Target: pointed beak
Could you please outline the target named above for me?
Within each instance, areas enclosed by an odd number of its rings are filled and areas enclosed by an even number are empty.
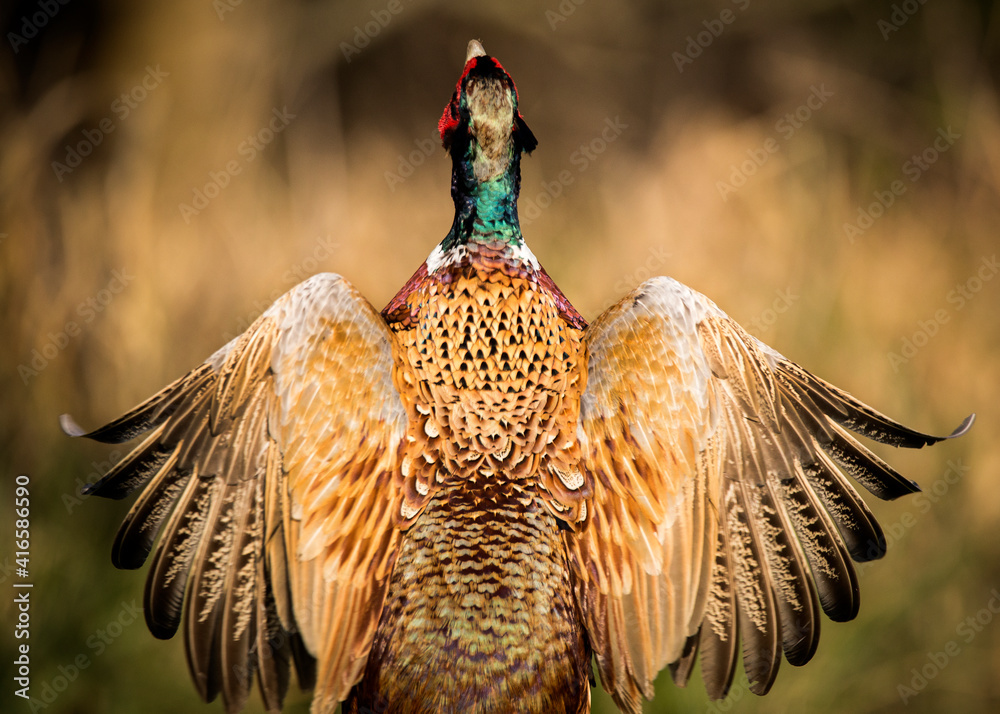
[[[483,56],[487,55],[482,45],[479,41],[474,39],[469,42],[467,50],[466,64],[475,57]]]

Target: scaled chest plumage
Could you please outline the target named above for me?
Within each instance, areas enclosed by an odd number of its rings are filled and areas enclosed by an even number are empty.
[[[428,702],[446,703],[452,711],[579,711],[587,696],[589,657],[574,600],[562,535],[554,514],[578,510],[583,480],[573,481],[579,396],[585,382],[581,319],[530,265],[515,261],[501,245],[478,246],[458,260],[427,275],[424,268],[383,313],[399,340],[395,378],[410,419],[406,461],[417,472],[417,491],[434,490],[431,499],[402,544],[362,690],[369,707],[391,711],[433,711]]]
[[[511,260],[502,247],[475,246],[459,261],[420,278],[386,308],[386,318],[399,341],[397,380],[411,416],[411,432],[425,455],[433,455],[437,467],[433,476],[437,481],[476,479],[478,475],[497,472],[512,480],[531,479],[544,459],[559,459],[559,466],[566,464],[565,451],[572,445],[585,374],[581,352],[582,320],[560,303],[561,293],[553,295],[530,265]]]

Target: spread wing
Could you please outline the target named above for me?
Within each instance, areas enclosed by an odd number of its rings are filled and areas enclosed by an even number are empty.
[[[340,276],[325,274],[312,277],[283,296],[244,333],[197,368],[111,424],[86,434],[67,416],[62,419],[67,433],[116,444],[146,433],[145,439],[105,477],[89,488],[91,493],[118,499],[142,488],[114,543],[113,562],[120,568],[140,568],[156,543],[146,586],[144,608],[149,629],[161,639],[173,636],[182,622],[191,675],[206,702],[221,692],[228,712],[241,709],[256,671],[266,708],[280,711],[293,659],[303,688],[316,683],[314,711],[331,711],[360,677],[375,633],[402,526],[421,504],[407,503],[398,462],[408,420],[393,380],[393,336],[372,306]]]
[[[782,651],[791,664],[802,665],[812,657],[818,641],[820,608],[834,621],[852,620],[858,609],[858,584],[851,562],[882,557],[886,546],[881,529],[845,473],[883,500],[919,490],[851,436],[851,431],[894,446],[919,447],[941,440],[905,428],[809,373],[749,335],[705,297],[668,278],[655,278],[645,283],[589,326],[584,338],[589,352],[587,388],[582,398],[579,432],[583,471],[592,489],[587,526],[579,536],[566,535],[578,598],[605,687],[625,711],[641,712],[639,693],[651,699],[653,678],[670,663],[677,683],[685,684],[699,648],[705,685],[712,699],[724,697],[733,679],[741,637],[743,662],[754,693],[765,694],[775,678]],[[952,436],[962,434],[971,423],[971,416]]]

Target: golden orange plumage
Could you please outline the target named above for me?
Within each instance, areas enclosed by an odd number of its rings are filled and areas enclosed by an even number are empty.
[[[857,581],[851,563],[884,555],[883,533],[845,474],[882,499],[917,490],[850,435],[850,431],[896,446],[921,447],[940,439],[910,430],[814,376],[751,336],[702,295],[666,277],[647,281],[588,326],[524,245],[516,210],[521,154],[537,144],[518,109],[518,95],[507,72],[474,41],[462,76],[438,127],[452,160],[455,218],[450,233],[380,314],[339,275],[315,275],[282,297],[242,335],[183,378],[89,437],[115,443],[147,434],[131,454],[89,490],[116,499],[143,488],[116,538],[112,557],[118,567],[137,568],[153,553],[144,601],[148,627],[160,638],[183,630],[193,681],[208,702],[220,693],[230,713],[243,708],[255,673],[268,710],[280,711],[293,667],[316,712],[422,712],[589,712],[592,656],[606,688],[624,711],[637,713],[663,667],[684,685],[698,655],[710,696],[725,697],[740,657],[756,694],[767,693],[782,659],[805,664],[817,647],[820,609],[833,620],[849,620],[858,612]],[[85,433],[66,416],[63,425],[72,436]]]

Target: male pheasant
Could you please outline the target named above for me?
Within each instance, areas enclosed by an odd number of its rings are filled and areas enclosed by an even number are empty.
[[[588,326],[525,245],[517,215],[521,154],[537,145],[518,108],[518,90],[501,64],[473,40],[461,78],[438,126],[451,160],[455,219],[446,237],[380,314],[339,275],[318,274],[285,294],[248,329],[201,365],[116,421],[85,436],[116,444],[146,433],[145,439],[89,492],[117,499],[142,488],[113,545],[114,565],[137,569],[154,550],[144,600],[147,624],[155,636],[169,639],[182,624],[191,675],[206,702],[221,694],[228,712],[242,709],[255,673],[266,708],[280,711],[293,664],[301,685],[314,688],[312,712],[398,712],[589,712],[593,656],[604,686],[624,712],[638,712],[664,666],[684,685],[699,651],[705,685],[713,699],[726,695],[740,654],[754,693],[767,693],[782,657],[800,666],[816,651],[821,609],[836,622],[852,619],[858,611],[858,584],[851,562],[882,557],[886,544],[881,529],[842,471],[885,500],[918,490],[852,437],[850,431],[895,446],[920,447],[941,440],[904,427],[809,373],[745,332],[704,296],[666,277],[649,280]],[[85,435],[67,415],[62,422],[70,435]]]

